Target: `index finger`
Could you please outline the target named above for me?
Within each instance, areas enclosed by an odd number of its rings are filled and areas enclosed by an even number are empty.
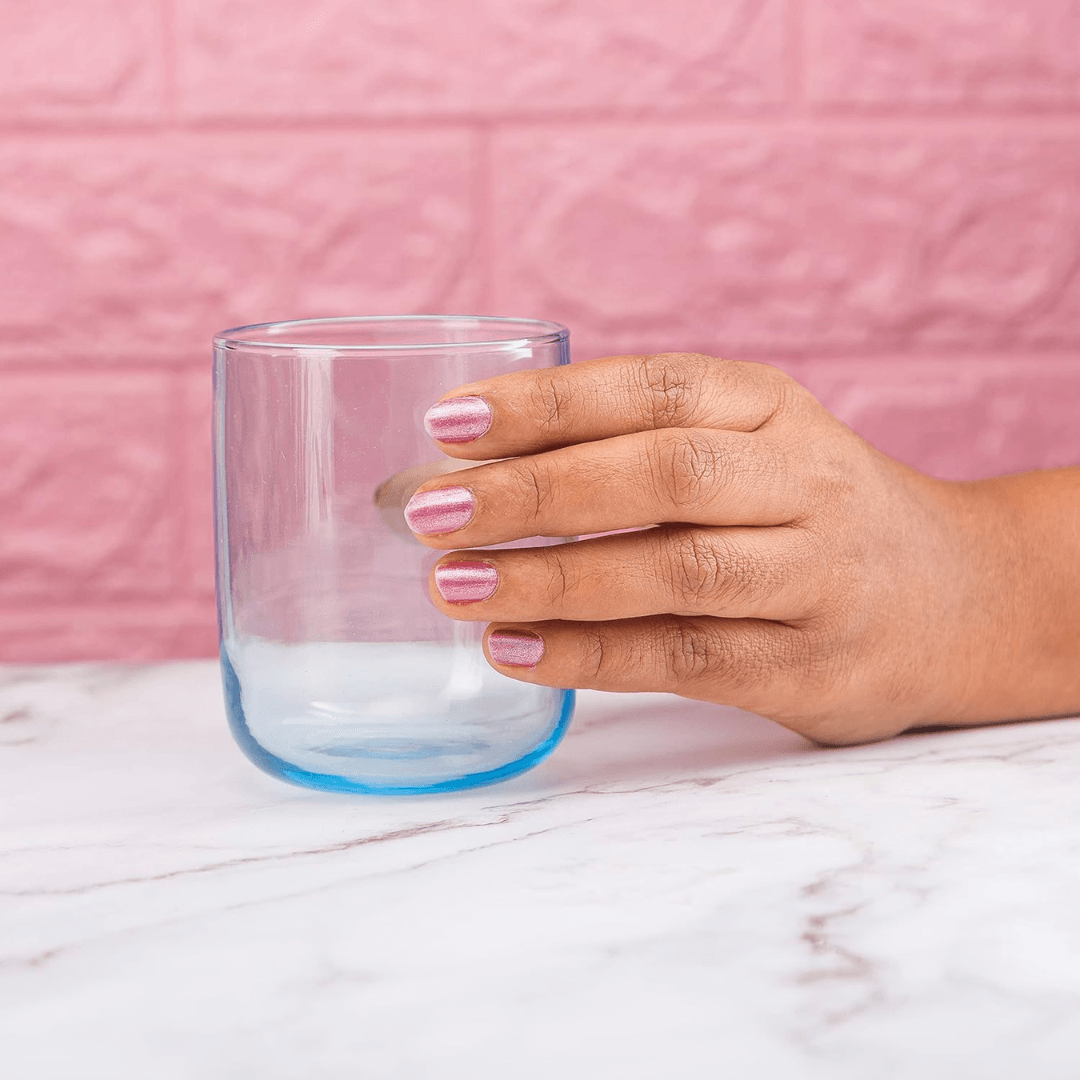
[[[670,353],[644,356],[615,356],[564,366],[516,372],[460,386],[431,408],[425,416],[425,427],[447,455],[480,461],[521,455],[661,428],[717,428],[745,432],[759,430],[778,412],[793,382],[777,369],[763,364],[729,361],[692,353]]]

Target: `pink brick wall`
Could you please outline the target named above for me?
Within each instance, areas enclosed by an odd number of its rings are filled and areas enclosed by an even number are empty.
[[[968,477],[1080,459],[1080,0],[247,0],[0,0],[0,660],[209,655],[214,651],[208,445],[208,336],[233,322],[319,314],[458,310],[555,317],[572,325],[578,358],[614,351],[690,348],[781,363],[879,447],[942,476]]]

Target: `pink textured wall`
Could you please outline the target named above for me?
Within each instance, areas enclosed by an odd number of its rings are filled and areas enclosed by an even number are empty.
[[[236,322],[333,313],[469,311],[554,317],[572,325],[577,358],[624,350],[694,349],[782,363],[875,444],[941,476],[967,477],[1080,459],[1080,0],[344,0],[0,0],[0,660],[207,655],[215,651],[209,515],[208,336]]]

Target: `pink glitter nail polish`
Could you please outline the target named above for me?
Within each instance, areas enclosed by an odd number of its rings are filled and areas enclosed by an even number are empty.
[[[473,441],[484,435],[489,429],[493,420],[491,408],[482,398],[469,396],[448,399],[438,403],[427,411],[424,418],[425,430],[436,440],[449,443],[463,443]]]
[[[442,598],[450,603],[459,604],[472,603],[488,599],[493,595],[499,585],[499,575],[495,567],[485,563],[473,561],[461,561],[443,564],[437,567],[434,572],[435,584]]]
[[[475,499],[470,491],[463,487],[450,487],[432,491],[415,493],[404,508],[404,515],[409,528],[415,533],[429,535],[456,532],[470,521],[475,510]]]
[[[488,636],[488,650],[493,660],[500,665],[530,668],[535,668],[544,655],[545,647],[542,638],[533,633],[503,631],[495,631]]]

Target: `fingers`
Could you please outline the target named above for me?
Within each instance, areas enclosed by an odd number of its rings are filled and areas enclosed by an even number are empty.
[[[454,553],[441,559],[432,572],[431,596],[447,615],[461,620],[506,621],[608,621],[664,614],[791,620],[807,616],[820,601],[811,546],[802,530],[745,528],[715,529],[672,527],[539,548]]]
[[[800,662],[804,647],[801,632],[784,624],[764,621],[697,617],[658,616],[609,622],[548,622],[500,624],[491,627],[484,638],[486,655],[498,671],[524,681],[550,686],[627,692],[669,692],[759,710],[768,706],[772,690],[789,681]]]
[[[727,361],[697,354],[671,353],[652,356],[619,356],[554,368],[518,372],[465,385],[448,394],[428,412],[425,422],[429,432],[451,456],[480,460],[530,454],[576,443],[665,428],[721,428],[747,432],[759,429],[776,413],[794,384],[778,370],[766,365]]]
[[[703,525],[782,525],[798,516],[805,494],[788,451],[765,435],[715,430],[668,429],[619,437],[476,467],[459,480],[452,475],[428,482],[413,497],[404,510],[407,524],[424,543],[439,549],[485,546],[536,536],[561,537],[618,530],[670,522],[691,522]]]

